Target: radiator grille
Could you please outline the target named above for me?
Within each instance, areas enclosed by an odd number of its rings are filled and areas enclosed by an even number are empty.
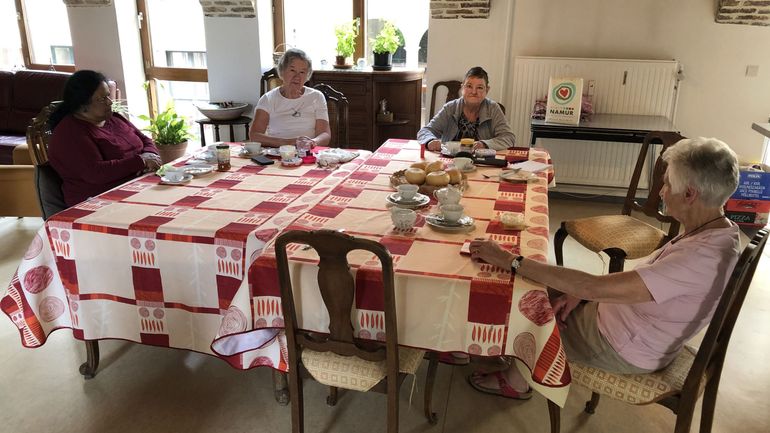
[[[673,61],[535,57],[520,57],[515,58],[513,92],[512,127],[520,144],[528,144],[530,139],[530,117],[536,98],[546,96],[549,77],[581,77],[584,81],[584,94],[588,89],[589,80],[594,80],[593,108],[595,113],[660,115],[674,120],[676,111],[678,62]],[[547,148],[552,155],[559,183],[621,187],[628,186],[640,145],[631,143],[614,143],[549,139],[545,141],[539,140],[537,145]],[[640,188],[646,188],[647,179],[644,175],[640,182]]]

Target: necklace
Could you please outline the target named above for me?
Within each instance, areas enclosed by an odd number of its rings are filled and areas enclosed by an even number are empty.
[[[711,223],[719,220],[723,218],[724,218],[724,214],[710,220],[691,231],[684,234],[670,241],[671,246],[672,245],[681,240],[697,232],[704,227]]]
[[[303,90],[298,98],[289,98],[283,88],[279,88],[279,92],[284,98],[289,99],[300,99],[300,102],[298,106],[289,109],[291,112],[291,117],[297,118],[302,117],[301,111],[304,105],[304,100],[301,99],[301,97],[304,93],[304,88]]]

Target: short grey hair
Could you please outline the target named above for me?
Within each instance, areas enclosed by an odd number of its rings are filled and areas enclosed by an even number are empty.
[[[668,165],[667,171],[669,183],[673,193],[682,193],[688,186],[697,190],[704,205],[711,207],[721,207],[736,190],[739,180],[739,169],[737,155],[727,144],[715,138],[698,137],[694,139],[684,139],[671,146],[663,153],[662,158]]]
[[[279,78],[283,79],[283,74],[286,70],[291,62],[296,59],[299,59],[306,62],[308,68],[307,79],[310,80],[313,70],[312,66],[312,62],[305,52],[299,49],[291,48],[286,50],[283,55],[279,59],[277,67],[277,71]]]

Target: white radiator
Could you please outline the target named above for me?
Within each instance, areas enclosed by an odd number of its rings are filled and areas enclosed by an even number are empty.
[[[589,93],[589,82],[593,81],[592,98],[594,113],[660,115],[675,120],[678,85],[677,75],[679,68],[678,61],[531,57],[516,56],[515,61],[513,83],[513,106],[510,110],[512,126],[520,146],[530,142],[530,118],[536,99],[546,95],[550,77],[583,77],[583,94]],[[558,183],[615,187],[627,187],[638,155],[639,145],[632,143],[615,143],[548,139],[547,141],[539,140],[537,145],[547,148],[552,157],[556,171]],[[645,175],[640,182],[640,188],[647,188],[647,179]]]

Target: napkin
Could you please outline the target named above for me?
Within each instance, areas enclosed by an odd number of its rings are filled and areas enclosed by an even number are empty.
[[[511,163],[510,168],[518,170],[521,170],[529,172],[534,173],[551,168],[552,165],[530,160],[521,162],[512,164]]]

